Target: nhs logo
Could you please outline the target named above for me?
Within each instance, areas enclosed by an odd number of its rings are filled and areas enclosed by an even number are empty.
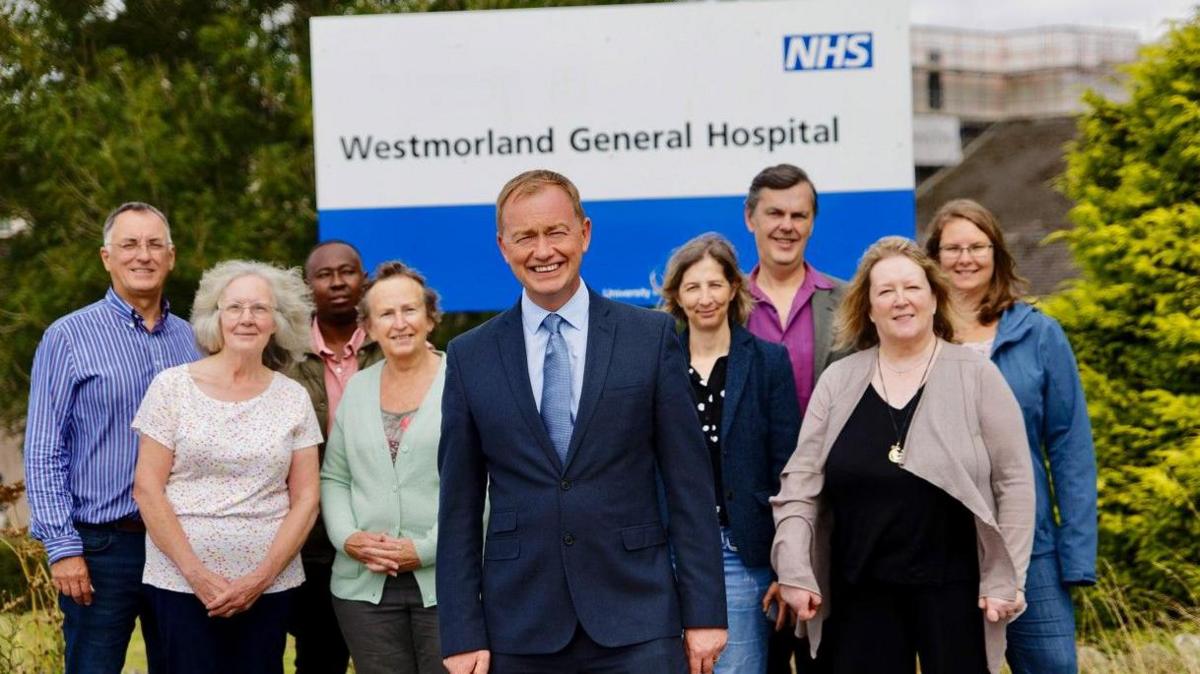
[[[862,69],[871,68],[873,63],[872,32],[855,33],[797,35],[785,35],[783,39],[784,71],[802,71],[844,69]]]

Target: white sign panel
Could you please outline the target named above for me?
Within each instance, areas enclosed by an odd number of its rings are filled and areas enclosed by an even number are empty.
[[[856,3],[851,13],[844,3],[821,0],[651,5],[318,18],[311,22],[318,208],[322,238],[347,239],[362,248],[369,264],[397,256],[427,272],[449,309],[499,309],[514,302],[518,290],[494,246],[494,198],[507,179],[529,168],[549,168],[566,174],[578,185],[595,228],[583,275],[590,285],[610,296],[653,303],[656,279],[671,249],[702,231],[718,230],[734,238],[748,267],[754,263],[753,246],[742,220],[742,201],[751,178],[765,166],[788,162],[808,170],[820,194],[817,230],[809,250],[813,263],[835,275],[848,274],[865,245],[884,233],[913,233],[913,172],[907,3],[879,0]]]

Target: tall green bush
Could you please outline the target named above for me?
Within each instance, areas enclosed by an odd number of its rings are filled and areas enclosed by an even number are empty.
[[[1093,94],[1086,97],[1089,109],[1079,123],[1080,136],[1070,149],[1063,188],[1076,204],[1070,215],[1075,227],[1065,233],[1083,278],[1047,303],[1047,309],[1061,321],[1077,351],[1092,416],[1100,471],[1101,557],[1111,562],[1129,588],[1165,594],[1194,605],[1200,586],[1200,101],[1200,14],[1199,10],[1190,21],[1175,28],[1162,41],[1144,49],[1138,62],[1129,68],[1128,102],[1114,102]]]

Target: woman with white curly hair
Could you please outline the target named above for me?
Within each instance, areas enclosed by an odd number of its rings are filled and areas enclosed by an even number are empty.
[[[297,554],[317,516],[319,493],[317,445],[322,439],[313,407],[303,387],[278,372],[307,349],[312,307],[308,289],[297,269],[285,270],[265,263],[235,260],[219,263],[202,276],[190,319],[204,360],[161,371],[148,390],[132,425],[142,435],[133,491],[148,531],[144,580],[172,674],[281,673],[290,593],[305,580]]]

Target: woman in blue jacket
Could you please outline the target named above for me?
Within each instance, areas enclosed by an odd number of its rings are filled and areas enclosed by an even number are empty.
[[[716,514],[721,524],[729,632],[727,645],[713,671],[717,674],[763,674],[766,669],[767,640],[772,626],[764,612],[774,611],[774,629],[781,629],[786,617],[768,559],[775,531],[769,498],[779,491],[781,473],[796,445],[800,421],[791,366],[785,348],[753,337],[743,326],[752,304],[731,244],[718,234],[699,235],[674,252],[667,266],[662,291],[663,309],[689,325],[682,337],[698,417],[712,460]]]
[[[1077,672],[1074,615],[1068,586],[1094,584],[1097,536],[1097,477],[1090,423],[1074,354],[1059,323],[1020,299],[1025,280],[1018,276],[995,215],[974,201],[959,198],[943,205],[931,221],[926,249],[941,265],[954,284],[955,336],[997,364],[1021,405],[1033,460],[1037,500],[1034,545],[1026,583],[1027,611],[1008,627],[1007,659],[1014,674],[1055,674]]]

